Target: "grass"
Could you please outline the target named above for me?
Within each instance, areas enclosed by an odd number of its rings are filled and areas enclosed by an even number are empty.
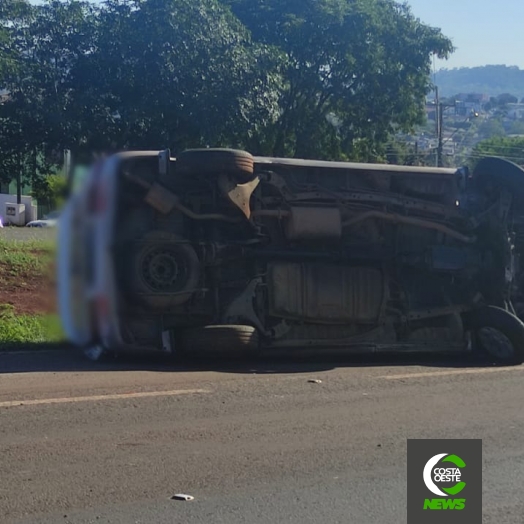
[[[31,273],[36,276],[40,276],[45,272],[46,266],[52,259],[53,255],[53,251],[52,247],[44,243],[38,242],[28,242],[12,241],[10,242],[0,239],[0,266],[3,266],[3,270],[8,272],[6,276],[8,275],[15,276],[23,275],[25,273]]]
[[[50,284],[52,275],[51,270],[55,252],[55,239],[46,232],[35,232],[16,228],[16,230],[6,235],[2,234],[6,229],[0,231],[0,350],[15,346],[23,348],[25,344],[40,344],[59,343],[64,339],[58,316],[50,311],[44,300],[55,291]]]
[[[38,268],[39,260],[39,255],[44,254],[48,256],[54,256],[56,248],[56,243],[53,237],[45,234],[40,237],[33,235],[4,235],[2,230],[0,233],[0,261],[8,262],[18,266],[32,265],[36,263]]]
[[[11,287],[24,288],[26,284],[40,280],[44,280],[49,277],[49,272],[55,253],[55,246],[53,242],[46,238],[40,239],[33,239],[25,241],[0,238],[0,285],[7,289]]]
[[[0,304],[0,347],[7,345],[27,343],[32,344],[56,342],[58,343],[63,341],[63,335],[59,319],[56,315],[41,315],[17,314],[12,305],[6,304]]]

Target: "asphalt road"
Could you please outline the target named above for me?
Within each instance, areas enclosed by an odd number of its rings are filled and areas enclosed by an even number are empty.
[[[0,354],[0,522],[5,523],[111,523],[115,524],[212,523],[309,523],[394,524],[406,522],[406,438],[483,438],[484,459],[484,523],[513,524],[524,523],[524,366],[512,369],[473,366],[467,361],[435,362],[337,360],[329,363],[319,358],[297,363],[287,360],[231,364],[214,371],[209,364],[176,369],[163,362],[132,361],[103,366],[88,364],[76,355],[58,352],[34,354]],[[192,502],[170,500],[176,492],[195,496]]]

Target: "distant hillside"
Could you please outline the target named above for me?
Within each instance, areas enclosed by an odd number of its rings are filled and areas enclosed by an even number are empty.
[[[451,96],[465,92],[472,92],[486,94],[493,96],[505,93],[509,93],[524,99],[524,71],[516,67],[510,67],[503,65],[489,65],[482,67],[451,69],[443,69],[436,73],[436,82],[443,96]]]

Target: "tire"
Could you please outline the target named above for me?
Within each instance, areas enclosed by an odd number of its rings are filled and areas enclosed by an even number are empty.
[[[510,161],[496,157],[488,157],[480,160],[473,171],[473,177],[476,182],[479,189],[485,192],[490,192],[504,189],[510,191],[518,200],[524,200],[524,169]]]
[[[254,177],[254,157],[249,153],[244,151],[231,149],[195,149],[183,151],[177,158],[176,163],[176,172],[184,176],[190,177],[197,175],[209,177],[215,177],[222,173],[227,173],[233,176],[238,183],[245,183],[251,181]]]
[[[524,303],[520,302],[516,304],[515,305],[515,311],[516,315],[519,319],[524,320]]]
[[[132,250],[130,263],[127,267],[128,273],[128,286],[133,297],[147,307],[157,311],[161,311],[183,304],[191,298],[200,279],[200,263],[196,253],[192,246],[183,243],[179,237],[168,232],[154,231],[146,234]]]
[[[251,326],[243,325],[212,325],[203,327],[187,329],[182,336],[182,345],[184,353],[187,355],[198,353],[227,353],[253,355],[257,353],[259,348],[259,335],[257,329]]]
[[[524,323],[514,315],[503,309],[493,306],[487,306],[478,310],[471,312],[469,316],[469,323],[474,333],[477,348],[489,358],[493,363],[508,365],[517,365],[522,363],[524,359]]]

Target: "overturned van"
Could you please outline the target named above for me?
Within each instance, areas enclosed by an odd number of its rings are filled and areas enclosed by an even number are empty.
[[[277,351],[334,348],[350,352],[461,351],[484,350],[493,360],[510,364],[522,362],[524,354],[524,325],[518,318],[522,292],[519,257],[524,245],[524,170],[499,158],[484,158],[471,174],[467,169],[428,168],[256,157],[242,151],[219,149],[187,150],[174,159],[168,151],[121,152],[95,165],[81,189],[70,198],[60,224],[59,291],[61,315],[68,337],[95,358],[108,351],[154,351],[180,353],[216,351],[255,352],[265,348]]]

